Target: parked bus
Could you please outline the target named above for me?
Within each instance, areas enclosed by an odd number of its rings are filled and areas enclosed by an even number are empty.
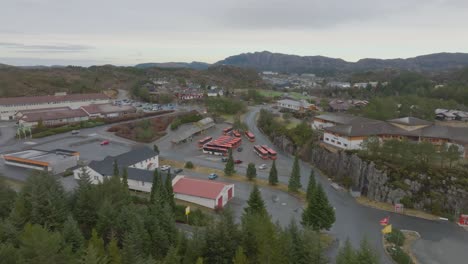
[[[236,130],[234,130],[233,133],[234,136],[238,138],[242,137],[241,136],[241,134]]]
[[[212,137],[206,137],[198,141],[198,147],[201,148],[207,143],[211,141],[212,139]]]
[[[232,127],[228,127],[228,128],[223,129],[223,135],[227,135],[231,133],[233,129]]]
[[[222,156],[226,156],[227,154],[227,149],[219,148],[218,147],[204,146],[203,149],[203,153],[213,155]]]
[[[248,139],[250,142],[255,142],[255,135],[252,133],[248,131],[247,132],[246,130],[245,135]]]
[[[263,145],[262,148],[268,153],[268,157],[272,160],[276,160],[277,158],[277,152],[265,145]]]
[[[263,159],[267,159],[269,158],[268,153],[264,148],[258,145],[255,145],[254,148],[254,152]]]

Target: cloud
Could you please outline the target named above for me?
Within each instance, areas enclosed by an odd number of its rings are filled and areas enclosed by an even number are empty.
[[[26,44],[11,42],[0,42],[0,47],[17,51],[15,52],[40,53],[62,53],[79,52],[83,52],[88,50],[93,49],[93,47],[84,45],[66,44],[48,45],[40,45],[36,44],[34,45]]]

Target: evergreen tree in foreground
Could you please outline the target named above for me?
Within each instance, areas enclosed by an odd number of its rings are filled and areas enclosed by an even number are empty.
[[[257,175],[255,165],[254,163],[249,163],[247,168],[247,172],[246,175],[249,181],[251,181],[255,179]]]
[[[244,208],[244,213],[247,214],[254,214],[267,215],[267,211],[259,189],[257,185],[254,185],[253,189],[250,194],[249,198],[247,202],[247,207]]]
[[[173,188],[172,183],[172,178],[170,174],[169,173],[166,177],[165,183],[165,187],[166,201],[169,205],[173,213],[175,210],[175,204]]]
[[[307,188],[306,198],[308,201],[312,197],[314,192],[315,192],[316,188],[316,182],[314,172],[314,171],[312,168],[309,178],[309,180]]]
[[[350,239],[347,239],[344,246],[339,251],[336,260],[336,264],[357,264],[361,263],[357,261],[357,254],[355,250],[353,248],[349,240]]]
[[[242,246],[239,246],[237,249],[233,260],[233,264],[248,264],[248,261],[243,249]]]
[[[366,238],[364,238],[361,242],[360,248],[358,252],[357,253],[357,263],[374,264],[378,264],[379,262],[379,258],[375,250],[370,244]]]
[[[270,186],[271,185],[277,185],[278,183],[278,170],[277,172],[276,163],[274,159],[272,165],[272,166],[269,173],[269,178],[268,178]]]
[[[128,172],[126,167],[123,168],[122,178],[122,182],[125,189],[126,190],[128,190],[129,187],[128,182]]]
[[[334,208],[330,204],[326,195],[321,185],[318,184],[315,190],[307,202],[308,202],[307,206],[302,215],[302,225],[306,227],[311,227],[314,231],[319,231],[323,229],[329,230],[332,226],[335,221],[335,215]]]
[[[68,216],[67,220],[65,221],[64,226],[62,232],[63,239],[65,243],[71,247],[72,252],[77,252],[81,249],[83,248],[85,239],[84,238],[76,220],[71,216]]]
[[[299,190],[302,186],[301,187],[300,177],[301,179],[300,170],[298,157],[296,154],[294,161],[292,170],[291,175],[289,180],[288,189],[291,192],[298,192]]]
[[[115,176],[119,177],[120,173],[119,174],[119,169],[117,160],[114,160],[113,165],[113,176]]]
[[[160,178],[159,173],[157,169],[155,169],[153,175],[153,179],[150,196],[150,201],[151,203],[155,203],[155,201],[159,200],[161,195],[159,191],[160,191],[161,187],[160,187],[162,183]]]
[[[234,162],[232,155],[232,149],[229,149],[229,154],[228,159],[225,166],[224,172],[226,176],[231,176],[235,173]]]

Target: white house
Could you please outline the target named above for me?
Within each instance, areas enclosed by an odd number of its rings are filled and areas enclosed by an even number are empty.
[[[79,94],[72,94],[68,95],[65,93],[57,93],[52,96],[34,96],[18,97],[0,98],[0,120],[13,120],[17,112],[27,110],[31,110],[62,107],[68,107],[72,109],[77,109],[83,106],[96,103],[101,104],[106,103],[110,103],[110,98],[102,93]]]
[[[201,179],[190,178],[183,176],[176,176],[173,181],[174,198],[196,204],[213,209],[219,208],[223,208],[227,203],[230,200],[234,197],[234,184],[223,183],[218,181],[205,180]]]
[[[277,101],[277,106],[280,108],[296,111],[314,110],[318,109],[314,106],[316,105],[311,104],[304,100],[297,101],[295,100],[287,99],[285,99]]]
[[[93,161],[84,167],[91,179],[93,184],[96,184],[103,181],[107,177],[111,177],[113,174],[114,162],[117,162],[120,172],[122,172],[123,168],[127,168],[129,189],[146,192],[150,193],[153,179],[153,173],[155,169],[159,168],[159,153],[155,152],[151,149],[147,147],[141,147],[115,157],[109,156],[101,161]],[[81,176],[83,168],[74,169],[74,178],[78,180]],[[161,177],[165,178],[167,174],[161,173]]]
[[[215,88],[217,89],[212,89],[208,90],[207,95],[208,97],[212,97],[223,96],[224,93],[222,89],[219,89]]]

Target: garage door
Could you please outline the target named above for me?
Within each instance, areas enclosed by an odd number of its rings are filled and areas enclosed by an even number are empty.
[[[223,196],[220,196],[218,200],[217,206],[218,208],[222,208],[223,206]]]
[[[228,200],[230,200],[232,198],[233,194],[233,188],[230,188],[228,191]]]

